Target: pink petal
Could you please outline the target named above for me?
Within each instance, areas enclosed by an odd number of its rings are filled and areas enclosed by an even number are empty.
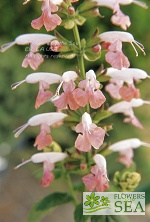
[[[50,83],[46,82],[45,83],[46,80],[46,78],[44,82],[43,80],[40,80],[39,83],[39,89],[44,89],[42,90],[46,89],[50,89],[49,88]]]
[[[43,104],[51,97],[52,97],[53,94],[51,93],[53,92],[47,91],[46,92],[42,89],[40,89],[36,99],[35,108],[37,109],[38,108]]]
[[[111,44],[108,49],[108,50],[113,52],[118,51],[122,51],[122,42],[119,40],[117,40]]]
[[[88,134],[88,138],[90,143],[95,149],[99,149],[99,148],[103,143],[105,135],[105,131],[101,128],[96,126],[95,124],[90,124],[93,126],[90,126],[90,131],[91,133]],[[91,131],[91,127],[93,128],[92,131]]]
[[[78,104],[80,105],[78,106],[84,107],[85,107],[85,106],[88,102],[88,100],[87,93],[81,89],[79,88],[78,88],[74,90],[73,95],[74,98],[77,103]]]
[[[36,138],[34,145],[35,147],[36,145],[38,150],[42,150],[45,146],[49,146],[52,142],[52,137],[49,135],[47,134],[50,133],[50,129],[48,125],[44,124],[41,124],[41,130],[39,134]]]
[[[129,60],[128,59],[122,52],[118,51],[116,52],[107,52],[105,56],[107,62],[114,68],[116,68],[120,70],[124,67],[127,68],[130,66]]]
[[[35,19],[31,22],[31,26],[35,29],[40,30],[43,25],[44,25],[43,18],[43,13],[39,18]]]
[[[74,99],[73,94],[74,93],[66,93],[67,98],[68,102],[68,104],[71,110],[75,110],[79,108],[79,106]]]
[[[124,100],[128,102],[130,102],[132,98],[139,98],[140,97],[140,93],[139,89],[136,89],[136,88],[132,86],[128,87],[126,86],[124,86],[119,89],[119,93]]]
[[[47,12],[44,12],[43,21],[45,27],[47,31],[51,31],[55,29],[56,27],[56,26],[60,25],[62,20],[61,19],[57,14],[50,14],[49,11],[45,11]]]
[[[46,187],[48,187],[53,180],[54,180],[54,176],[52,172],[48,172],[48,171],[44,173],[41,181],[41,186]]]
[[[130,27],[131,24],[129,16],[127,16],[123,13],[121,13],[123,12],[119,10],[118,12],[117,10],[117,13],[111,17],[111,22],[116,25],[120,26],[123,30],[125,30],[129,27]]]
[[[67,107],[67,97],[65,93],[62,93],[58,99],[57,100],[53,100],[55,101],[53,102],[55,106],[59,109],[63,109]]]
[[[79,134],[75,142],[75,147],[79,150],[83,152],[89,152],[91,149],[91,145],[86,135],[87,134],[80,135],[82,134]]]
[[[35,54],[31,52],[24,58],[24,59],[22,63],[22,67],[27,68],[29,66],[34,70],[38,69],[38,68],[44,60],[41,54],[37,53],[38,54]]]
[[[64,92],[73,92],[75,88],[75,83],[71,80],[68,82],[64,82],[63,84],[63,88]]]
[[[106,179],[105,175],[98,175],[98,179],[97,177],[98,182],[96,186],[96,191],[99,192],[103,192],[108,189],[109,189],[109,186],[107,178]]]
[[[50,162],[44,161],[43,165],[44,171],[43,176],[41,182],[41,186],[45,187],[49,186],[52,181],[54,180],[54,176],[52,172],[49,172],[54,169],[54,164]]]
[[[80,81],[78,85],[80,88],[86,88],[86,86],[88,82],[88,80],[86,79],[81,81]]]
[[[90,90],[88,90],[89,101],[90,105],[93,109],[97,109],[98,108],[104,103],[106,99],[102,92],[99,90],[93,91],[92,87]]]
[[[141,128],[139,129],[144,129],[144,127],[143,126],[135,116],[131,116],[133,117],[125,118],[123,122],[127,123],[131,122],[130,123],[136,127]]]
[[[76,102],[73,95],[73,91],[75,87],[75,83],[72,81],[68,81],[70,82],[65,82],[63,83],[63,87],[64,93],[61,94],[59,98],[60,99],[58,99],[54,101],[54,105],[58,107],[56,108],[62,109],[66,108],[67,104],[71,110],[75,110],[79,108],[79,106]]]
[[[51,12],[55,12],[58,11],[58,6],[52,3],[52,1],[50,1],[49,4],[50,8],[49,6],[49,10],[51,10]]]
[[[124,150],[120,152],[119,152],[121,156],[118,158],[117,157],[117,161],[123,164],[127,167],[130,167],[133,163],[132,159],[134,155],[133,149],[131,148]]]
[[[117,85],[112,83],[110,83],[105,86],[105,91],[108,92],[111,97],[115,99],[119,99],[117,100],[121,99],[121,97],[119,93],[120,86]]]
[[[83,131],[84,131],[82,122],[81,122],[75,127],[75,131],[78,133],[83,133]]]
[[[97,181],[96,180],[94,175],[93,174],[89,174],[87,175],[82,177],[82,180],[85,186],[88,191],[93,191],[95,189]]]
[[[107,177],[105,169],[101,169],[101,171],[98,166],[99,165],[95,165],[91,168],[91,172],[95,175],[96,185],[96,191],[99,192],[103,192],[109,188],[108,180]]]

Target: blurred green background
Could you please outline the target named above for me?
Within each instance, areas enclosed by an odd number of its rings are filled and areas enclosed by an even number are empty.
[[[32,145],[39,129],[30,127],[16,140],[13,135],[13,130],[25,123],[30,117],[39,113],[52,111],[54,107],[49,103],[45,104],[37,110],[34,109],[35,100],[38,90],[38,84],[32,85],[25,83],[12,92],[11,88],[11,84],[20,80],[23,80],[29,74],[33,72],[30,68],[25,69],[21,67],[22,61],[26,54],[25,47],[16,45],[11,48],[4,53],[0,53],[0,155],[3,156],[14,166],[20,162],[21,158],[29,158],[31,153],[35,153],[36,149]],[[43,27],[40,31],[34,31],[30,25],[32,20],[40,16],[41,12],[40,7],[41,3],[34,0],[24,6],[22,4],[24,0],[0,0],[0,45],[14,40],[20,34],[36,32],[47,33]],[[137,58],[130,44],[124,43],[123,48],[124,52],[128,57],[133,68],[139,68],[144,70],[150,75],[150,8],[146,10],[136,5],[132,4],[132,5],[121,7],[122,11],[126,14],[130,16],[131,22],[131,26],[127,31],[133,34],[134,38],[145,46],[146,56],[144,56],[139,50],[139,55]],[[134,137],[138,137],[142,140],[150,143],[150,105],[145,105],[141,107],[134,109],[137,117],[145,127],[144,130],[137,129],[129,124],[122,124],[123,117],[122,115],[110,117],[107,122],[113,123],[113,130],[111,131],[106,139],[112,143],[120,140]],[[112,10],[105,8],[101,8],[100,13],[105,16],[103,19],[99,18],[88,19],[84,25],[81,34],[82,38],[86,34],[87,37],[91,35],[94,31],[94,27],[99,27],[100,33],[105,31],[116,30],[121,30],[120,28],[115,26],[110,23],[110,18],[112,14]],[[142,177],[141,185],[150,183],[150,178],[149,174],[150,170],[150,149],[141,146],[140,148],[135,150],[135,155],[134,159],[137,164],[137,171],[141,173]],[[71,69],[75,70],[76,66],[76,59],[70,60],[47,58],[37,71],[60,73]],[[63,147],[68,147],[73,145],[76,135],[69,129],[63,126],[59,129],[53,129],[52,134],[55,140],[60,143]],[[147,79],[137,85],[141,90],[141,97],[145,100],[150,100],[150,80]],[[114,163],[116,156],[111,156],[108,160],[108,171],[110,175],[120,168],[121,164]],[[103,53],[101,59],[93,63],[85,62],[87,71],[91,68],[95,70],[102,64],[106,67],[108,67],[104,60],[104,55]],[[69,31],[64,30],[64,28],[60,27],[57,29],[65,36],[71,40],[72,36]],[[145,3],[150,6],[149,0]]]

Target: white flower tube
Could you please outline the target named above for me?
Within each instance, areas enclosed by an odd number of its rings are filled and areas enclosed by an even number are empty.
[[[55,163],[61,161],[67,157],[67,154],[63,153],[55,152],[41,152],[43,153],[39,153],[32,155],[30,159],[22,162],[22,163],[16,166],[15,169],[17,169],[29,162],[37,163],[41,163],[46,161],[51,163]]]
[[[127,84],[132,84],[133,82],[133,80],[138,81],[141,79],[143,79],[150,78],[150,76],[143,70],[136,68],[124,68],[120,70],[116,69],[111,67],[107,69],[106,75],[111,77],[112,80],[119,80],[117,81],[122,80],[124,82],[129,83]]]
[[[61,78],[61,76],[57,74],[44,72],[35,72],[37,73],[32,73],[27,76],[25,80],[20,81],[13,84],[12,85],[12,89],[15,89],[20,85],[25,82],[32,84],[37,83],[41,81],[50,84],[48,85],[60,82]]]
[[[18,36],[13,42],[4,44],[1,46],[1,50],[0,51],[3,52],[4,52],[11,47],[16,44],[19,45],[24,45],[31,44],[31,43],[37,47],[38,47],[42,45],[50,43],[50,41],[56,38],[57,37],[47,34],[42,34],[38,33],[36,34],[23,34]]]
[[[56,112],[52,112],[50,113],[44,113],[36,115],[30,118],[27,123],[20,127],[15,130],[14,132],[16,132],[15,135],[16,139],[19,136],[22,131],[29,126],[36,126],[40,125],[45,124],[49,126],[50,126],[55,123],[60,121],[68,115],[62,113]]]
[[[139,98],[140,99],[133,99],[129,102],[123,101],[117,103],[111,106],[110,106],[108,110],[114,113],[126,113],[129,109],[130,111],[130,108],[134,107],[138,107],[143,105],[144,104],[150,104],[150,101],[145,101]]]
[[[115,152],[117,152],[131,148],[135,149],[139,147],[139,146],[143,146],[150,147],[150,144],[145,142],[143,142],[137,138],[131,138],[129,139],[123,140],[115,143],[109,146],[109,149]]]

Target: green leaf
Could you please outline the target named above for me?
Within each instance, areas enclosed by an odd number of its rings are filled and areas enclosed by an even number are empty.
[[[83,215],[83,203],[80,203],[76,208],[74,214],[74,218],[75,222],[86,222],[89,217],[89,215]]]
[[[85,187],[82,181],[80,181],[74,184],[74,190],[77,191],[84,192],[85,191]]]
[[[96,124],[100,122],[102,120],[106,118],[107,118],[112,115],[112,112],[111,112],[107,110],[100,110],[102,111],[98,111],[93,118],[93,122]]]
[[[87,40],[87,47],[91,47],[100,43],[100,39],[97,35],[97,37],[91,37],[91,38]],[[109,78],[110,78],[110,77],[109,76]]]
[[[65,42],[69,43],[69,40],[67,39],[63,36],[57,31],[55,29],[54,33],[57,38],[60,42]]]
[[[99,75],[97,78],[98,81],[101,82],[106,82],[110,80],[110,76],[103,75]]]
[[[129,222],[128,218],[126,216],[116,215],[97,215],[99,216],[95,215],[91,217],[91,222]]]
[[[77,9],[79,12],[82,12],[96,7],[97,6],[97,2],[95,1],[96,2],[93,1],[88,0],[84,1],[82,4],[81,3]]]
[[[48,213],[55,207],[62,204],[72,201],[72,197],[67,193],[63,193],[57,192],[58,193],[54,193],[47,196],[35,204],[32,208],[29,215],[27,222],[36,222],[41,221],[41,217],[42,218]]]
[[[145,192],[145,204],[149,204],[150,202],[150,184],[148,183],[149,184],[145,184],[138,187],[135,191],[136,192]]]

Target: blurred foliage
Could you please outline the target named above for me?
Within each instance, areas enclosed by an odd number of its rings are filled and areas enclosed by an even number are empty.
[[[38,92],[38,84],[32,85],[25,83],[12,92],[10,85],[13,83],[22,80],[29,74],[33,72],[30,68],[25,69],[21,67],[22,61],[26,54],[23,46],[15,46],[2,54],[0,54],[0,99],[1,103],[0,108],[0,143],[5,142],[10,143],[14,148],[21,139],[16,141],[13,137],[12,131],[19,126],[23,124],[31,117],[39,113],[52,111],[54,108],[51,103],[45,104],[37,110],[34,109],[34,104],[37,92]],[[36,0],[33,0],[23,7],[23,0],[2,0],[0,3],[0,25],[1,35],[0,44],[2,44],[13,41],[19,34],[38,32],[30,26],[32,20],[40,16],[41,12],[40,5],[42,4]],[[124,52],[128,57],[131,63],[131,67],[136,67],[144,70],[150,74],[150,67],[149,63],[150,59],[150,30],[149,26],[150,16],[150,8],[146,10],[136,5],[132,4],[132,5],[121,7],[122,11],[126,14],[130,16],[132,24],[130,28],[127,31],[133,34],[136,40],[144,44],[147,56],[144,56],[139,50],[139,57],[136,57],[132,47],[129,43],[124,43],[123,46]],[[123,116],[119,115],[108,118],[107,122],[113,123],[113,129],[106,138],[107,141],[116,142],[116,141],[130,137],[138,137],[142,140],[150,142],[149,137],[150,128],[149,121],[150,106],[145,105],[135,110],[136,115],[145,127],[145,128],[142,132],[129,124],[125,124],[122,122]],[[121,30],[120,28],[115,26],[110,23],[110,18],[112,14],[112,10],[105,8],[101,8],[100,12],[105,18],[88,19],[80,31],[83,38],[85,34],[88,39],[94,32],[93,21],[99,29],[100,33],[109,30]],[[76,68],[76,59],[66,61],[63,59],[57,59],[47,58],[37,71],[60,73]],[[143,147],[135,151],[135,159],[138,163],[138,169],[142,175],[142,181],[149,181],[150,162],[149,159],[150,151]],[[73,142],[75,138],[75,134],[69,129],[64,127],[62,128],[52,130],[53,138],[63,146],[70,146]],[[149,88],[150,80],[145,80],[137,85],[141,90],[141,97],[146,100],[150,100],[150,93]],[[101,59],[93,63],[85,62],[86,66],[86,70],[93,69],[96,71],[102,63],[106,67],[108,67],[104,59],[104,53],[102,53]],[[122,167],[118,162],[115,166],[116,153],[109,158],[108,156],[108,167],[113,175],[117,167]],[[39,129],[30,127],[21,137],[25,139],[35,137]],[[72,36],[69,31],[64,30],[62,27],[58,27],[59,32],[70,40],[72,40]],[[47,33],[43,27],[40,31],[42,33]],[[146,2],[149,6],[150,4],[148,0]]]

